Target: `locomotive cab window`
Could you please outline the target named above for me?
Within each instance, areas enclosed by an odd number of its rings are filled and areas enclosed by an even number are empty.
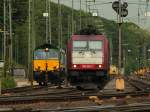
[[[102,41],[73,41],[73,49],[76,50],[82,50],[80,49],[87,50],[102,50]]]
[[[38,59],[36,60],[40,59],[42,60],[43,59],[49,59],[54,58],[58,59],[58,55],[57,51],[51,49],[51,50],[48,51],[50,52],[46,52],[43,50],[38,50],[34,52],[34,59]]]
[[[58,58],[58,52],[54,50],[52,50],[48,52],[48,56],[49,60],[51,58]]]
[[[89,44],[89,49],[100,50],[102,49],[102,41],[89,41],[88,46]]]
[[[82,49],[86,49],[87,47],[87,41],[73,41],[73,49],[75,50]]]
[[[34,52],[34,59],[38,60],[41,59],[45,59],[46,55],[45,52],[42,51],[42,50],[38,50]]]

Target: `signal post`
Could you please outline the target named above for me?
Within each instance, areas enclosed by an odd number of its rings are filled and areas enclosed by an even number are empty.
[[[116,80],[116,90],[124,90],[124,79],[122,77],[121,62],[122,62],[121,57],[122,48],[121,43],[121,39],[122,41],[121,36],[121,26],[123,22],[122,20],[124,16],[125,18],[128,14],[128,10],[127,9],[128,5],[127,2],[125,2],[121,3],[121,0],[117,0],[119,1],[114,1],[112,4],[112,8],[114,9],[118,16],[118,32],[119,32],[118,36],[119,42],[118,46],[119,46],[118,61],[118,78]]]
[[[121,74],[121,62],[122,62],[121,58],[121,54],[122,50],[121,41],[122,40],[121,37],[122,39],[121,34],[121,28],[123,21],[122,20],[124,16],[125,18],[128,14],[128,10],[127,9],[128,5],[127,2],[125,2],[121,3],[121,0],[117,0],[119,1],[114,1],[112,5],[113,10],[114,9],[118,16],[118,28],[119,34],[118,35],[119,43],[118,47],[119,46],[118,61],[118,68],[119,70],[118,75]]]

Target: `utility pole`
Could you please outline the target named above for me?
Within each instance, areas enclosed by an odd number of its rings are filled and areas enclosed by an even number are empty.
[[[80,1],[80,25],[79,29],[81,30],[82,26],[82,13],[81,10],[82,12],[81,7],[81,0]]]
[[[123,68],[122,66],[123,70],[123,73],[125,73],[126,69],[126,57],[127,57],[129,52],[131,52],[130,48],[129,50],[128,48],[128,44],[126,43],[121,44],[123,47]],[[126,52],[127,49],[127,54]]]
[[[49,42],[51,45],[52,41],[51,34],[52,36],[51,31],[51,0],[49,0],[49,12],[48,10],[49,14],[48,12],[49,16]]]
[[[140,0],[139,0],[138,11],[138,25],[140,25]]]
[[[147,18],[148,16],[147,17],[148,8],[149,3],[148,5],[149,1],[149,0],[146,0],[146,5],[145,12],[146,16],[145,20],[146,18],[145,23],[147,23]]]
[[[121,74],[121,46],[122,48],[121,43],[121,27],[122,23],[121,19],[122,21],[121,16],[121,0],[119,0],[119,19],[118,23],[119,29],[118,28],[119,32],[119,50],[118,61],[118,65],[119,73],[118,71],[119,74],[117,75]]]
[[[110,65],[114,64],[113,63],[113,59],[112,52],[113,46],[112,42],[112,38],[109,38],[110,48]]]
[[[146,51],[147,53],[146,49],[146,45],[144,43],[143,46],[143,61],[144,63],[143,64],[145,68],[147,64],[146,65],[147,60],[146,59],[146,53],[147,55]]]
[[[30,74],[30,80],[32,88],[33,86],[33,75],[32,68],[33,70],[32,63],[32,57],[33,47],[32,43],[33,39],[31,38],[35,38],[33,36],[33,23],[30,22],[33,22],[33,7],[34,3],[33,0],[29,0],[28,3],[29,1],[28,8],[28,13],[29,19],[28,17],[29,21],[28,28],[29,29],[28,34],[28,77]]]
[[[31,64],[31,0],[29,0],[28,3],[28,18],[29,16],[28,21],[28,78],[31,73],[30,71],[32,70],[30,70]],[[32,80],[31,82],[31,86],[33,86]]]
[[[137,62],[138,66],[137,67],[138,71],[140,68],[141,63],[140,65],[141,62],[141,56],[140,58],[141,50],[141,46],[139,42],[139,46],[138,44],[136,47],[138,51]]]
[[[28,0],[28,76],[30,73],[30,69],[29,71],[30,67],[30,62],[31,54],[30,50],[31,52],[30,48],[31,44],[30,46],[31,36],[31,31],[30,33],[31,29],[31,0]]]
[[[88,1],[87,0],[85,1],[86,3],[86,14],[88,11],[87,3]],[[85,26],[86,25],[87,27],[88,23],[88,19],[86,18]]]
[[[58,39],[59,53],[59,74],[61,77],[61,56],[62,42],[62,25],[61,12],[61,7],[60,0],[58,0]],[[59,82],[59,87],[61,85]]]
[[[126,67],[126,50],[127,49],[123,48],[123,68],[124,72],[122,73],[125,73]]]
[[[61,17],[60,12],[60,0],[58,0],[58,47],[60,47],[60,15]]]
[[[74,32],[74,0],[72,0],[72,35]]]
[[[32,0],[31,4],[32,2],[31,7],[31,15],[32,13],[31,18],[31,24],[32,22],[31,26],[32,30],[31,28],[31,35],[32,33],[31,38],[31,44],[32,48],[31,46],[32,50],[31,48],[31,54],[34,54],[33,53],[33,52],[36,46],[35,32],[35,1],[37,0]],[[32,59],[32,55],[31,56],[31,61]]]
[[[71,21],[70,23],[71,19],[70,21],[70,15],[68,15],[68,37],[69,39],[70,35],[71,30],[70,32],[71,26]]]
[[[11,2],[13,1],[9,0],[4,0],[3,4],[4,8],[4,13],[3,11],[4,15],[4,40],[3,38],[4,46],[3,50],[4,49],[3,51],[5,52],[3,53],[4,57],[3,55],[4,61],[4,76],[6,76],[6,68],[7,70],[6,66],[7,62],[6,64],[7,60],[9,64],[9,71],[10,69],[12,74],[12,66],[13,58],[12,43],[12,9]],[[9,30],[8,35],[9,33],[9,37],[7,40],[6,31],[7,33],[6,29],[7,31],[7,27],[6,23],[7,19],[6,17],[8,16],[8,26]],[[7,49],[7,45],[8,47],[8,52]],[[7,42],[5,41],[8,40]],[[8,57],[8,61],[7,59]]]
[[[59,31],[58,36],[58,44],[60,49],[62,46],[62,19],[61,15],[62,17],[61,11],[61,7],[60,0],[58,0],[58,33]]]
[[[15,62],[17,65],[18,61],[18,50],[19,46],[18,43],[19,45],[18,41],[18,37],[16,37],[15,40],[15,49],[14,47],[15,53]]]
[[[13,73],[13,48],[11,47],[13,47],[12,43],[13,45],[12,40],[12,2],[13,1],[9,0],[9,34],[10,38],[9,36],[10,41],[9,54],[9,67],[11,71],[11,76]]]
[[[4,71],[4,76],[6,76],[6,0],[4,0],[3,5],[4,11],[3,9],[4,13],[3,11],[4,15],[3,14],[4,19],[3,23],[4,21],[4,27],[3,25],[4,29],[4,36],[3,41],[4,45],[3,48],[4,54],[3,52],[4,57],[3,55],[4,61],[4,69],[3,73]]]
[[[48,22],[48,16],[50,15],[46,16],[46,24],[45,22],[46,26],[46,43],[48,43],[48,25],[49,27]],[[48,0],[45,1],[46,9],[46,14],[48,14]]]

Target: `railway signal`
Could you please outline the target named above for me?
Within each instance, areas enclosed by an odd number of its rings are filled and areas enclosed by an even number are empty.
[[[121,17],[126,17],[128,14],[128,9],[127,11],[128,3],[127,2],[123,2],[123,4],[121,4],[121,15],[120,13]],[[116,12],[118,15],[119,13],[119,1],[115,1],[112,3],[112,7]]]

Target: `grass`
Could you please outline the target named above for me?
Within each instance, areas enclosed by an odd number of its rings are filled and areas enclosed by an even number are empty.
[[[12,76],[8,76],[8,74],[6,77],[2,77],[1,80],[1,85],[2,89],[12,88],[16,87],[16,83],[13,77]]]

